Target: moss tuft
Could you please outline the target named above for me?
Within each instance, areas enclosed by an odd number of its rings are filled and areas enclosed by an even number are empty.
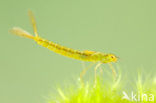
[[[55,100],[49,100],[49,103],[156,103],[154,100],[152,100],[151,94],[154,96],[156,96],[156,79],[147,79],[147,81],[143,81],[141,76],[139,74],[138,79],[135,83],[130,83],[135,85],[132,90],[125,90],[126,87],[121,82],[121,80],[120,75],[116,81],[110,83],[110,81],[108,80],[104,80],[99,77],[98,79],[97,77],[97,84],[95,85],[89,82],[84,85],[82,85],[79,81],[79,85],[78,85],[73,88],[72,87],[74,86],[69,87],[68,90],[63,90],[60,88],[58,88],[58,92],[60,96]],[[136,101],[135,99],[133,100],[131,96],[132,91],[135,95],[136,93]],[[125,92],[129,98],[129,100],[123,98]],[[141,97],[144,95],[144,97],[144,98]],[[145,98],[146,96],[147,95],[147,98]],[[152,101],[150,101],[151,99]],[[68,92],[65,92],[66,91]]]

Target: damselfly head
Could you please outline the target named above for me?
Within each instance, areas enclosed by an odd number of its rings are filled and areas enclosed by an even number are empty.
[[[118,58],[118,57],[112,54],[108,54],[104,55],[104,56],[102,60],[102,63],[108,63],[113,62],[117,62]]]

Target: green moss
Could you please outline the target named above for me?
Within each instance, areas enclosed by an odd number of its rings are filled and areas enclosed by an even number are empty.
[[[152,99],[150,94],[153,94],[151,95],[156,96],[156,77],[155,79],[151,78],[146,80],[147,81],[143,81],[141,76],[139,74],[138,79],[135,83],[130,83],[135,85],[132,90],[127,90],[126,85],[124,86],[122,82],[121,84],[121,77],[120,75],[116,81],[104,80],[100,77],[97,79],[97,83],[95,86],[93,83],[89,82],[84,84],[86,85],[82,85],[79,81],[79,85],[78,85],[73,88],[73,86],[63,90],[60,88],[58,88],[58,92],[60,96],[55,100],[49,100],[49,103],[156,103],[152,100],[153,101],[149,101],[150,98],[150,100]],[[132,99],[131,94],[132,92],[137,94],[136,95],[137,101],[133,100]],[[123,92],[127,93],[127,94],[130,99],[131,100],[123,99],[124,94],[123,93]],[[143,94],[147,94],[148,98],[147,102],[145,97],[142,101],[142,96]],[[139,100],[138,98],[139,98],[141,99]],[[139,97],[137,96],[141,96]]]

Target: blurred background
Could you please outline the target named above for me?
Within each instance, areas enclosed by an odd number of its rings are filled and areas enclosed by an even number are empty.
[[[112,53],[120,57],[118,63],[124,75],[126,74],[129,79],[137,76],[138,69],[145,73],[156,73],[156,35],[156,0],[2,0],[0,4],[0,75],[0,103],[42,103],[46,102],[47,97],[49,94],[54,92],[56,85],[63,85],[71,81],[77,80],[79,74],[82,70],[81,61],[75,60],[58,55],[47,49],[37,45],[34,41],[9,34],[8,30],[15,26],[21,27],[31,33],[33,32],[27,13],[28,10],[32,10],[34,13],[37,21],[38,31],[41,37],[45,38],[68,47],[80,50],[92,50],[107,53]],[[92,79],[93,77],[92,70],[86,73]]]

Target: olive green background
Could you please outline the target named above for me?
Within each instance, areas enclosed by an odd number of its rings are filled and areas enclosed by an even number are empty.
[[[32,33],[32,27],[30,24],[27,12],[29,9],[33,11],[37,21],[38,31],[41,36],[47,39],[63,45],[69,47],[80,50],[93,50],[108,53],[113,53],[120,57],[118,64],[123,72],[130,79],[137,74],[138,69],[142,71],[146,74],[155,73],[156,61],[156,0],[1,0],[0,3],[0,103],[45,103],[49,94],[54,92],[57,85],[66,85],[67,82],[77,80],[78,76],[82,69],[81,61],[75,60],[58,55],[36,44],[34,41],[9,34],[8,30],[14,26],[18,26]],[[91,74],[87,73],[92,80],[93,78],[92,70],[90,70]]]

